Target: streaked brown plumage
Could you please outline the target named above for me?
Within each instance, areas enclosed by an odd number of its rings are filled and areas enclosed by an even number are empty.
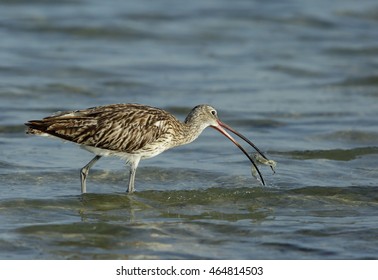
[[[51,136],[77,143],[83,148],[97,155],[81,170],[81,187],[82,193],[86,193],[86,178],[90,169],[98,159],[104,156],[118,156],[125,159],[130,165],[130,174],[128,192],[133,192],[136,169],[141,159],[153,157],[170,148],[189,143],[196,139],[206,127],[210,126],[218,130],[236,144],[250,160],[255,167],[254,161],[248,154],[223,128],[227,129],[234,133],[250,144],[260,153],[262,157],[266,158],[249,140],[219,120],[215,109],[208,105],[199,105],[193,108],[183,123],[169,113],[161,109],[138,104],[115,104],[113,105],[101,106],[81,110],[58,113],[40,120],[31,120],[25,124],[28,128],[27,133],[44,136]],[[258,170],[263,185],[264,180]]]

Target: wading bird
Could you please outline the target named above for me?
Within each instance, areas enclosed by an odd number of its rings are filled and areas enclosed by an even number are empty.
[[[80,170],[81,184],[81,192],[86,193],[86,178],[91,167],[103,156],[117,156],[125,159],[130,166],[130,174],[127,192],[132,193],[134,189],[135,174],[140,160],[153,157],[171,148],[192,142],[209,126],[215,128],[233,142],[248,158],[257,171],[262,184],[265,185],[264,180],[254,161],[243,148],[226,130],[235,134],[252,146],[264,159],[268,160],[265,156],[254,144],[241,134],[219,120],[216,109],[208,105],[199,105],[193,108],[183,123],[171,114],[161,109],[138,104],[114,104],[67,112],[60,112],[40,120],[32,120],[24,124],[28,127],[27,133],[43,136],[51,136],[79,144],[83,148],[95,154],[94,158]]]

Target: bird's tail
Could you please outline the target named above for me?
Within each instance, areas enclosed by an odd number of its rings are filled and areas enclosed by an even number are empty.
[[[26,133],[29,134],[38,135],[42,135],[47,133],[48,125],[42,120],[31,120],[24,124],[27,126]]]

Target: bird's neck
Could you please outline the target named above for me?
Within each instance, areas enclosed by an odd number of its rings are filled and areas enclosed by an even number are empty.
[[[176,135],[176,140],[177,146],[187,144],[192,142],[199,137],[199,136],[206,127],[202,124],[198,122],[191,120],[185,120],[185,122],[181,123],[179,131]]]

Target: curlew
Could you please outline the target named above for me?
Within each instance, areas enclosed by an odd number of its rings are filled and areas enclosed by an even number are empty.
[[[199,105],[193,108],[183,123],[171,114],[161,109],[138,104],[115,104],[111,105],[101,106],[80,110],[56,113],[41,120],[32,120],[24,124],[28,127],[27,133],[43,136],[51,136],[79,144],[83,148],[95,154],[94,158],[80,170],[81,186],[81,192],[86,193],[86,178],[91,167],[103,156],[118,156],[125,160],[130,166],[130,173],[127,192],[131,193],[135,190],[134,185],[136,170],[141,159],[151,158],[171,148],[192,142],[209,126],[215,128],[233,142],[248,158],[257,172],[262,184],[265,185],[264,180],[254,161],[244,149],[226,130],[230,131],[251,145],[264,159],[268,160],[264,154],[247,138],[219,120],[217,112],[214,108],[208,105]]]

